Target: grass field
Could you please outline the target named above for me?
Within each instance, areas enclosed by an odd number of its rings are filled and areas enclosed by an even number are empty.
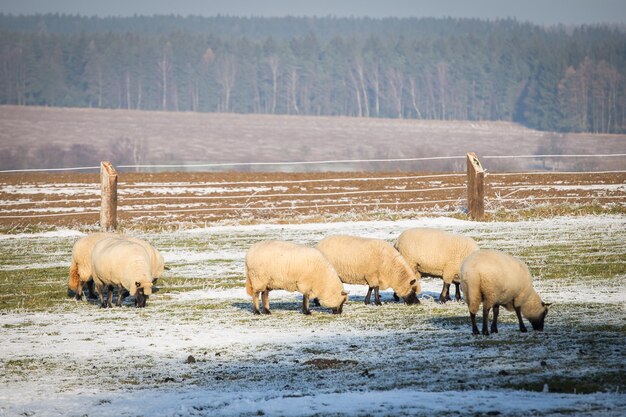
[[[72,244],[82,233],[70,229],[0,236],[0,415],[175,415],[430,415],[440,413],[463,415],[624,415],[626,411],[626,289],[626,220],[623,215],[588,216],[480,223],[444,218],[417,218],[413,220],[219,226],[152,232],[141,229],[126,231],[148,240],[160,249],[169,267],[146,309],[134,309],[130,298],[123,307],[104,310],[89,302],[76,302],[67,296],[67,276]],[[419,307],[394,303],[389,291],[384,292],[382,307],[362,305],[365,287],[349,286],[350,300],[341,316],[331,315],[327,309],[314,308],[312,317],[300,314],[300,295],[278,291],[270,293],[272,316],[252,316],[250,299],[245,293],[243,259],[248,246],[258,241],[277,238],[313,245],[325,235],[343,233],[394,240],[403,229],[418,226],[439,227],[474,237],[482,247],[504,250],[525,259],[535,278],[535,287],[545,301],[553,303],[544,332],[519,333],[514,314],[502,312],[500,333],[486,337],[472,335],[466,305],[454,302],[443,305],[434,302],[442,281],[425,278]]]

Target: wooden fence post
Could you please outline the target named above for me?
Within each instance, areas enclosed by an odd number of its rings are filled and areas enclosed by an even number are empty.
[[[484,217],[484,174],[485,172],[480,162],[475,153],[471,152],[467,154],[467,193],[468,211],[471,219],[481,221]]]
[[[109,161],[101,161],[101,168],[100,176],[101,182],[101,201],[100,222],[101,230],[106,232],[109,231],[115,231],[117,227],[117,173],[115,168]]]

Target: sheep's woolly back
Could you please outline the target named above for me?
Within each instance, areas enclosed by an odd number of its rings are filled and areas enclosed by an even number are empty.
[[[343,283],[366,285],[384,290],[391,288],[403,298],[412,292],[411,280],[415,279],[415,275],[409,266],[396,249],[389,243],[384,240],[341,235],[327,237],[321,240],[316,247],[331,262]]]
[[[68,286],[71,290],[76,291],[79,285],[81,285],[86,282],[91,278],[92,274],[91,256],[93,249],[98,242],[106,238],[113,237],[121,237],[118,234],[105,232],[98,232],[86,236],[76,241],[73,247]]]
[[[464,262],[461,269],[461,284],[470,313],[476,314],[482,301],[484,307],[490,308],[497,304],[505,306],[508,310],[512,310],[516,307],[521,307],[523,316],[531,318],[539,316],[544,310],[540,297],[535,291],[532,285],[532,277],[526,264],[517,258],[505,253],[493,250],[478,250],[470,255]]]
[[[151,295],[152,281],[149,255],[142,245],[122,238],[117,238],[113,237],[104,239],[97,243],[92,252],[93,276],[95,282],[106,285],[122,286],[130,291],[131,297],[135,295],[137,288],[144,288],[144,295]]]
[[[345,295],[342,295],[343,286],[333,267],[317,249],[282,241],[264,241],[251,246],[246,255],[245,261],[246,271],[246,291],[251,295],[268,289],[275,290],[297,291],[312,298],[318,298],[325,307],[334,308],[340,306],[345,299]]]
[[[479,249],[477,244],[472,238],[446,232],[442,230],[430,228],[413,228],[405,231],[400,235],[395,246],[405,259],[415,273],[442,277],[445,283],[449,283],[459,280],[460,268],[462,263],[468,255]]]
[[[164,260],[162,256],[158,250],[148,242],[142,239],[134,237],[124,237],[130,241],[139,244],[145,249],[148,254],[150,258],[150,263],[152,278],[160,278],[164,271]]]

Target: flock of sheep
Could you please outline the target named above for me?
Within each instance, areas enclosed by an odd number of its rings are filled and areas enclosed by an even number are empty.
[[[373,291],[375,304],[380,305],[379,290],[393,289],[396,300],[402,298],[407,305],[419,303],[417,296],[421,291],[420,278],[424,276],[443,278],[443,287],[438,300],[443,303],[450,300],[450,284],[456,285],[456,299],[460,300],[461,288],[469,310],[473,334],[480,333],[475,321],[481,303],[483,308],[482,335],[489,335],[488,322],[489,312],[494,309],[490,332],[497,333],[497,322],[500,305],[517,314],[520,331],[527,332],[522,316],[528,319],[534,330],[542,330],[549,305],[543,302],[532,286],[532,279],[528,267],[520,260],[508,254],[493,250],[481,250],[473,239],[433,228],[414,228],[402,232],[395,245],[379,239],[337,235],[324,238],[314,247],[276,240],[260,242],[251,246],[245,256],[246,291],[252,298],[254,314],[270,314],[269,291],[274,290],[299,291],[303,296],[302,312],[310,315],[310,301],[331,309],[334,314],[340,314],[349,295],[343,288],[343,283],[367,285],[368,291],[364,302],[369,305]],[[74,245],[70,270],[69,288],[81,299],[83,285],[88,284],[90,296],[95,298],[93,285],[99,295],[101,307],[111,307],[113,290],[118,289],[117,305],[121,307],[125,289],[133,296],[137,307],[144,307],[154,285],[165,269],[163,258],[155,248],[143,240],[113,233],[95,233],[78,240]],[[260,310],[259,297],[263,304]]]

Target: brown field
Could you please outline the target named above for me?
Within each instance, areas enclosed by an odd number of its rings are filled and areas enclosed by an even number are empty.
[[[231,223],[294,222],[402,218],[421,214],[466,217],[466,176],[458,173],[189,173],[177,172],[153,173],[132,173],[120,172],[118,187],[118,219],[122,228],[167,228],[223,222]],[[562,173],[495,174],[486,176],[486,207],[489,219],[503,218],[528,211],[533,215],[547,215],[598,212],[626,212],[626,173],[596,173],[592,174]],[[0,174],[0,230],[15,231],[54,227],[96,228],[98,223],[100,202],[98,174]]]
[[[115,165],[267,162],[406,158],[463,155],[471,151],[480,155],[593,154],[626,153],[626,135],[561,134],[535,131],[509,122],[435,121],[363,118],[225,114],[213,113],[190,113],[0,106],[0,169],[50,168],[98,165],[100,160],[111,160]],[[525,158],[512,160],[483,160],[490,171],[548,170],[619,170],[626,166],[625,158],[608,158],[540,159]],[[376,162],[367,163],[294,166],[272,166],[265,169],[273,171],[405,171],[463,171],[464,160],[441,160],[393,164]],[[230,167],[237,170],[253,170],[249,167]]]

